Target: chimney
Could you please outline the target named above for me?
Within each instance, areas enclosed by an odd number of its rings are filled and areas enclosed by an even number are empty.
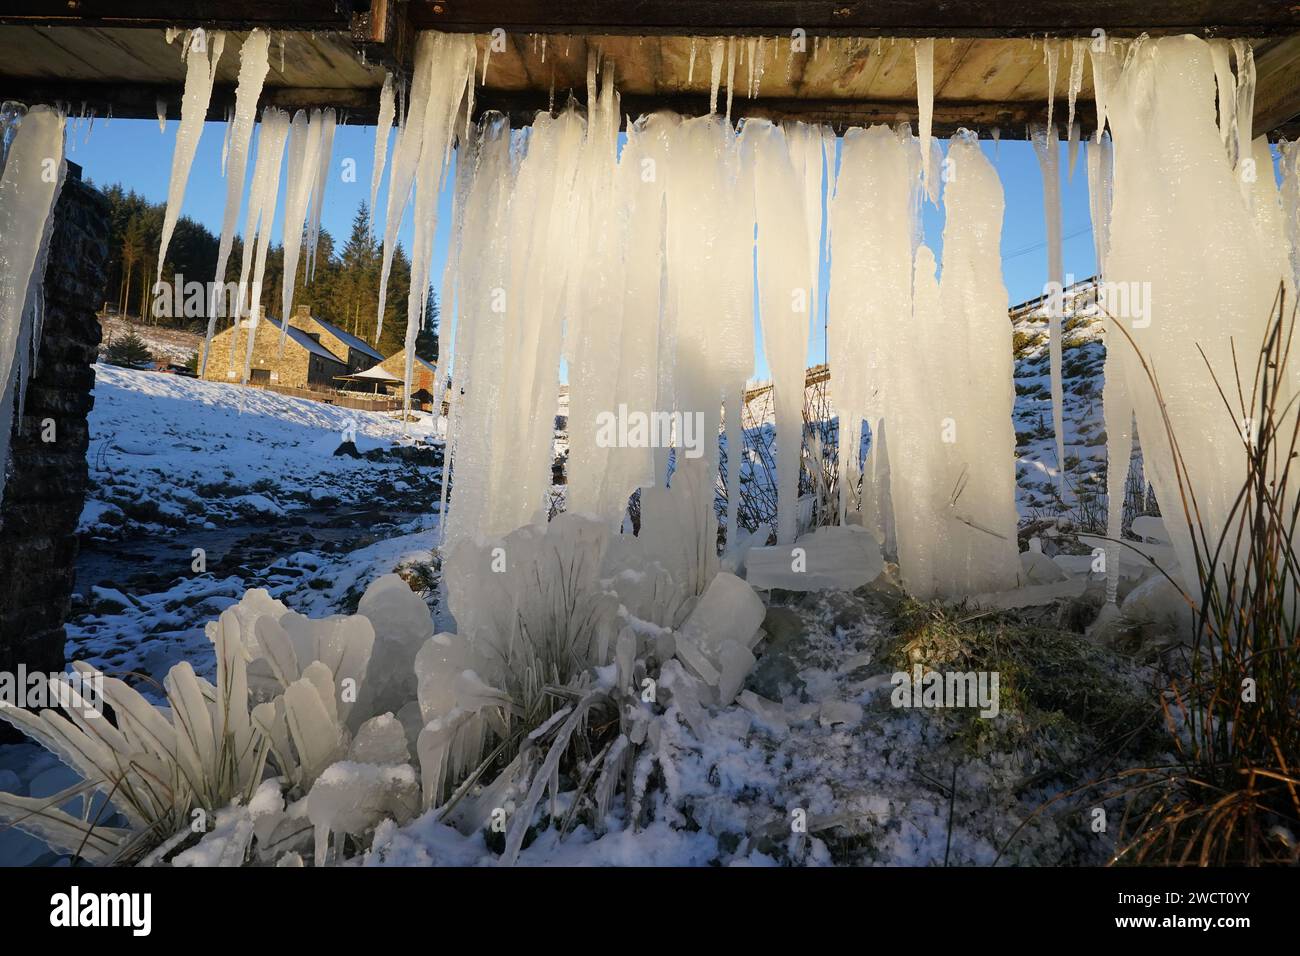
[[[313,320],[311,314],[310,305],[298,305],[295,314],[291,317],[290,322],[291,327],[305,329],[310,329]]]

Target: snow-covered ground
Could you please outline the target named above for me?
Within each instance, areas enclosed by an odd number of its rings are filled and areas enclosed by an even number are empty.
[[[887,674],[899,624],[876,595],[831,593],[769,606],[759,664],[746,686],[771,705],[724,707],[699,729],[666,713],[656,755],[661,791],[649,825],[630,826],[617,805],[603,834],[579,826],[561,841],[553,827],[540,833],[520,856],[523,864],[762,865],[778,863],[828,864],[989,865],[1018,826],[1060,786],[1050,772],[1041,786],[1024,783],[1095,743],[1054,729],[1026,731],[1025,714],[1009,711],[991,721],[988,738],[973,750],[959,717],[890,707]],[[211,679],[214,659],[203,627],[255,586],[312,618],[351,612],[368,583],[395,568],[419,591],[437,580],[437,515],[379,517],[361,547],[301,546],[288,520],[406,494],[436,501],[441,469],[388,455],[372,460],[332,454],[350,425],[363,452],[432,441],[435,423],[423,419],[405,436],[402,424],[385,414],[356,412],[249,388],[98,365],[89,459],[94,488],[82,520],[88,536],[136,540],[265,520],[261,561],[219,565],[206,573],[180,573],[148,594],[129,587],[91,586],[68,628],[68,654],[113,674],[140,674],[143,694],[180,660]],[[1070,469],[1073,482],[1105,466],[1105,440],[1098,441],[1102,347],[1095,324],[1075,323],[1066,347],[1067,447],[1080,461]],[[382,823],[362,863],[487,865],[498,858],[481,833],[465,836],[425,815],[403,827]],[[1046,329],[1045,316],[1027,316],[1015,323],[1024,336],[1017,351],[1016,431],[1026,433],[1051,416],[1046,383],[1046,341],[1027,337]],[[1046,816],[1017,836],[1006,859],[1039,864],[1100,862],[1109,847]],[[0,746],[0,790],[41,797],[69,785],[68,771],[38,748]],[[1021,439],[1019,505],[1025,519],[1044,505],[1054,451],[1050,433]],[[0,836],[0,862],[50,861],[40,843],[11,831]],[[1106,665],[1135,687],[1140,671],[1118,659]],[[791,831],[792,812],[804,812],[808,833]]]
[[[357,451],[388,450],[397,445],[430,444],[435,438],[436,421],[425,415],[406,426],[393,414],[352,410],[239,385],[203,381],[149,371],[133,371],[101,363],[96,365],[95,404],[89,419],[90,441],[88,460],[91,485],[79,530],[97,538],[122,538],[187,527],[212,528],[253,517],[278,518],[316,503],[356,503],[386,491],[407,491],[412,485],[436,480],[438,472],[394,455],[377,460],[335,454],[349,428],[355,433]]]

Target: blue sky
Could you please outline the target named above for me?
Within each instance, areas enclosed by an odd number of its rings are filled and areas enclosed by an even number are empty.
[[[69,120],[68,158],[84,167],[84,174],[101,187],[117,182],[156,202],[165,200],[178,121],[169,120],[163,133],[154,120],[99,120],[91,127],[84,121]],[[1007,202],[1002,235],[1004,278],[1012,304],[1040,295],[1048,274],[1042,182],[1032,146],[1026,141],[980,142],[999,173]],[[369,198],[375,132],[373,127],[340,126],[337,131],[322,223],[340,245],[346,238],[358,203]],[[220,169],[224,123],[205,123],[181,211],[219,234],[226,188]],[[1061,149],[1064,252],[1065,271],[1079,279],[1093,274],[1095,264],[1091,235],[1083,149],[1072,182],[1068,178],[1065,146]],[[440,287],[449,234],[450,194],[446,189],[441,197],[432,276],[436,288]],[[927,241],[941,257],[942,207],[926,204],[923,215]],[[809,361],[823,361],[825,337],[816,329],[810,344]],[[409,209],[398,236],[408,252],[412,243]],[[282,188],[272,239],[280,241],[283,206]],[[386,174],[380,185],[378,205],[383,208],[388,183]],[[343,173],[348,159],[355,163],[355,178],[351,182]],[[376,215],[376,232],[382,229],[382,211]],[[758,375],[766,374],[760,358]]]

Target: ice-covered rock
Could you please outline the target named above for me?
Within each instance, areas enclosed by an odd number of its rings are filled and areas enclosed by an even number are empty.
[[[1164,575],[1155,574],[1134,588],[1122,602],[1120,609],[1130,627],[1139,627],[1150,636],[1166,635],[1179,638],[1190,636],[1193,622],[1193,612],[1187,596]]]
[[[417,696],[415,662],[417,654],[433,634],[434,630],[430,611],[424,600],[397,574],[387,574],[378,578],[367,588],[358,605],[357,613],[369,620],[374,630],[374,644],[367,670],[364,691],[369,713],[396,712]]]
[[[727,572],[720,572],[714,578],[682,626],[681,632],[696,640],[706,649],[719,649],[730,640],[747,647],[752,647],[767,611],[750,584]]]
[[[363,836],[385,818],[393,818],[399,825],[412,819],[419,809],[419,787],[415,770],[409,765],[389,766],[341,761],[330,766],[316,779],[307,798],[307,815],[315,830],[315,861],[318,866],[326,862],[330,834],[335,834],[335,853],[340,850],[340,835]]]
[[[401,723],[390,712],[371,718],[360,727],[349,748],[348,759],[353,762],[386,766],[394,766],[409,763],[410,754],[405,731]]]
[[[1036,585],[1056,583],[1065,580],[1067,576],[1061,566],[1043,554],[1041,550],[1029,550],[1021,553],[1020,557],[1023,576],[1028,583]]]
[[[1131,524],[1131,529],[1133,534],[1149,542],[1168,545],[1172,543],[1172,538],[1168,531],[1162,518],[1157,516],[1144,515],[1134,518]]]

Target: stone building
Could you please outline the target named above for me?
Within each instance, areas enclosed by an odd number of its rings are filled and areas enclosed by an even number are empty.
[[[22,414],[3,426],[12,428],[11,457],[0,519],[0,671],[14,671],[20,663],[30,671],[62,671],[65,659],[64,622],[70,609],[78,546],[75,532],[87,487],[88,414],[93,404],[94,363],[101,334],[94,307],[102,300],[108,254],[108,203],[101,194],[80,181],[80,167],[69,162],[67,176],[56,206],[44,283],[45,314],[35,373],[28,386]],[[0,727],[0,740],[7,736],[7,725]]]
[[[412,370],[412,400],[422,406],[432,401],[436,371],[435,366],[416,355]],[[399,383],[392,389],[399,397],[402,393],[402,383],[405,379],[406,350],[403,349],[384,360],[379,366]]]
[[[337,386],[336,377],[350,372],[348,361],[354,349],[337,337],[333,326],[326,327],[311,316],[304,305],[291,320],[282,352],[281,347],[282,325],[271,317],[259,321],[254,339],[250,378],[252,384],[305,388],[332,389]],[[214,381],[241,381],[248,336],[247,320],[243,320],[237,328],[227,327],[213,338],[210,358],[204,367],[203,378]],[[233,366],[231,361],[232,342],[234,347]],[[370,364],[357,358],[358,365]]]

